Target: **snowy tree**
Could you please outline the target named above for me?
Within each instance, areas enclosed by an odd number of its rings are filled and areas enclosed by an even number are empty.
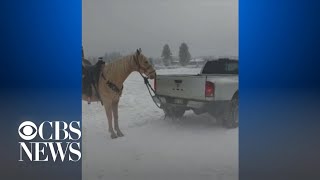
[[[121,58],[122,56],[120,52],[112,52],[109,54],[109,58],[111,61],[112,62]]]
[[[191,56],[189,50],[189,49],[186,43],[182,43],[179,48],[179,60],[181,65],[184,66],[188,64],[191,58]]]
[[[154,59],[151,57],[148,58],[150,64],[153,66],[154,66]]]
[[[116,60],[117,60],[122,57],[121,53],[119,52],[114,52],[108,53],[106,52],[103,58],[106,63],[110,63]]]
[[[98,61],[98,57],[93,57],[91,62],[92,64],[93,65],[97,63]]]
[[[172,58],[172,54],[168,44],[165,44],[163,48],[162,54],[161,57],[163,58],[163,62],[165,66],[169,66],[171,64]]]
[[[110,61],[108,53],[106,52],[104,55],[103,59],[106,63],[110,63]]]

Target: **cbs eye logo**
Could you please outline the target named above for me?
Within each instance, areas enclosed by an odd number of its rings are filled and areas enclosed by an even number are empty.
[[[29,121],[24,121],[26,122],[21,123],[18,130],[19,135],[22,139],[26,140],[30,140],[34,139],[37,134],[37,127],[33,122]]]

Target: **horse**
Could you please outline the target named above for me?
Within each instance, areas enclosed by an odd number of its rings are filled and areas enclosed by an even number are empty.
[[[156,76],[156,72],[155,70],[146,57],[142,53],[140,48],[135,53],[126,56],[106,65],[104,65],[100,73],[99,81],[96,88],[98,92],[97,92],[90,98],[92,102],[101,100],[104,106],[108,122],[108,130],[112,139],[124,136],[119,127],[118,118],[118,106],[119,102],[122,92],[123,88],[123,84],[127,78],[132,72],[137,71],[142,74],[144,74],[148,78],[153,80]],[[82,94],[82,99],[86,101],[89,99],[85,94]],[[91,90],[95,93],[95,88]],[[114,129],[113,126],[113,121],[114,123]]]

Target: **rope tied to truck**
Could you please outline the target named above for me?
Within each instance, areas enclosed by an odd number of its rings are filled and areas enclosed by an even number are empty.
[[[143,79],[144,81],[144,83],[146,86],[150,96],[156,106],[160,109],[162,109],[161,107],[161,103],[160,105],[155,101],[154,97],[158,99],[159,102],[161,102],[160,99],[153,88],[152,87],[149,82],[148,77],[143,76],[142,73],[139,72],[139,73]],[[151,91],[152,91],[154,95],[152,95]]]

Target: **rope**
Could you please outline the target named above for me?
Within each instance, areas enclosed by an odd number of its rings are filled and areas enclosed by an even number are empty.
[[[154,93],[154,97],[156,97],[159,101],[160,102],[161,102],[158,96],[157,96],[155,91],[150,84],[147,77],[146,77],[141,74],[142,73],[138,71],[141,76],[144,80],[144,82],[148,90],[149,94],[151,97],[151,98],[156,106],[160,109],[162,109],[160,104],[159,106],[156,101],[154,99],[151,92],[152,91]],[[150,90],[151,88],[151,91]]]
[[[158,96],[157,96],[155,91],[150,84],[147,77],[143,76],[141,72],[138,70],[138,71],[140,75],[144,80],[144,82],[148,90],[149,94],[151,97],[154,103],[157,107],[161,109],[161,105],[158,105],[155,101],[150,90],[151,89],[154,94],[154,98],[155,96],[159,101],[160,102],[161,102]],[[138,52],[137,56],[133,56],[133,59],[138,67],[138,69],[142,69],[141,68],[141,67],[138,61],[138,57],[136,57],[140,54],[141,50],[141,48],[139,52],[137,49],[137,54]],[[155,71],[151,72],[148,74],[155,72]]]

